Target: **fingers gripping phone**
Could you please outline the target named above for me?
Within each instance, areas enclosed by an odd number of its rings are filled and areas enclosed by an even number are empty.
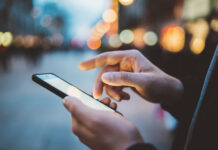
[[[90,107],[95,109],[107,111],[116,112],[116,111],[106,105],[95,99],[89,95],[73,85],[64,80],[56,75],[52,73],[45,73],[41,74],[33,74],[32,76],[32,80],[54,93],[62,98],[63,98],[66,96],[71,96],[75,97],[79,100],[84,104]]]

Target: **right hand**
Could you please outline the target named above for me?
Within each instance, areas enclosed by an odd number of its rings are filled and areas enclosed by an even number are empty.
[[[107,94],[111,97],[118,101],[122,99],[128,99],[129,95],[121,90],[124,86],[132,87],[136,91],[144,98],[149,101],[157,103],[168,104],[172,104],[182,97],[183,93],[183,86],[181,82],[177,79],[167,74],[158,68],[154,65],[137,50],[128,50],[126,51],[120,51],[106,52],[99,55],[93,58],[80,63],[79,68],[82,70],[88,70],[103,66],[101,71],[96,80],[93,91],[93,96],[96,98],[100,98],[102,94],[103,88],[104,86]]]

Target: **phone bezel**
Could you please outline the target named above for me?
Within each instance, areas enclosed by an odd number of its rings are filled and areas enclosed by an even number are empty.
[[[67,96],[68,96],[68,95],[56,88],[52,86],[43,80],[36,76],[38,75],[42,75],[51,74],[62,80],[67,83],[73,86],[78,89],[85,94],[89,96],[94,100],[96,100],[96,101],[101,103],[107,107],[108,107],[115,112],[116,112],[120,114],[121,113],[117,111],[110,107],[98,100],[92,97],[88,94],[79,88],[68,82],[62,78],[57,75],[53,73],[36,73],[38,74],[33,74],[32,76],[32,80],[36,82],[37,83],[50,91],[60,97],[63,98]]]

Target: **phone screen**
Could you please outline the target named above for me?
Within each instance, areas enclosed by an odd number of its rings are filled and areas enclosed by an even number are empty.
[[[76,87],[63,80],[57,76],[53,74],[38,74],[37,77],[45,82],[51,86],[52,86],[62,92],[66,94],[67,95],[75,97],[79,100],[84,104],[92,108],[100,110],[110,111],[114,112],[116,111],[105,105],[97,100],[93,98]]]

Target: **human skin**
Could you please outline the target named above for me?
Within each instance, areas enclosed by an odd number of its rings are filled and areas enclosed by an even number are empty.
[[[167,74],[154,65],[145,57],[137,50],[128,50],[124,51],[116,51],[103,53],[95,57],[80,63],[79,68],[82,70],[88,70],[100,67],[103,67],[96,79],[93,90],[93,96],[96,98],[101,98],[104,87],[106,92],[111,98],[112,98],[118,101],[125,99],[129,99],[129,94],[122,91],[123,87],[130,87],[145,99],[151,102],[164,104],[168,105],[172,105],[178,102],[181,98],[183,94],[184,89],[183,88],[183,84],[177,79]]]
[[[80,102],[79,100],[73,97],[66,97],[62,100],[65,107],[70,113],[72,117],[72,131],[79,139],[83,143],[93,150],[125,150],[130,146],[136,143],[142,143],[143,139],[134,125],[125,118],[119,114],[114,112],[96,110],[89,107]],[[105,100],[104,98],[103,102],[108,105],[110,105],[110,99]]]
[[[151,102],[160,103],[168,105],[173,105],[179,101],[183,94],[183,85],[179,80],[165,73],[154,65],[137,50],[129,50],[125,51],[119,51],[103,53],[89,60],[82,62],[79,66],[81,70],[88,70],[103,66],[103,67],[96,80],[94,85],[93,96],[97,98],[101,97],[104,88],[109,96],[118,101],[125,99],[129,99],[129,94],[122,91],[122,87],[130,87],[147,100]],[[124,150],[134,144],[144,142],[140,134],[134,125],[118,113],[96,110],[88,107],[83,104],[77,99],[73,97],[67,97],[63,100],[63,104],[70,113],[72,117],[72,131],[80,140],[82,142],[92,149],[97,150]],[[101,101],[115,110],[117,106],[115,103],[111,103],[110,99],[106,98]]]

